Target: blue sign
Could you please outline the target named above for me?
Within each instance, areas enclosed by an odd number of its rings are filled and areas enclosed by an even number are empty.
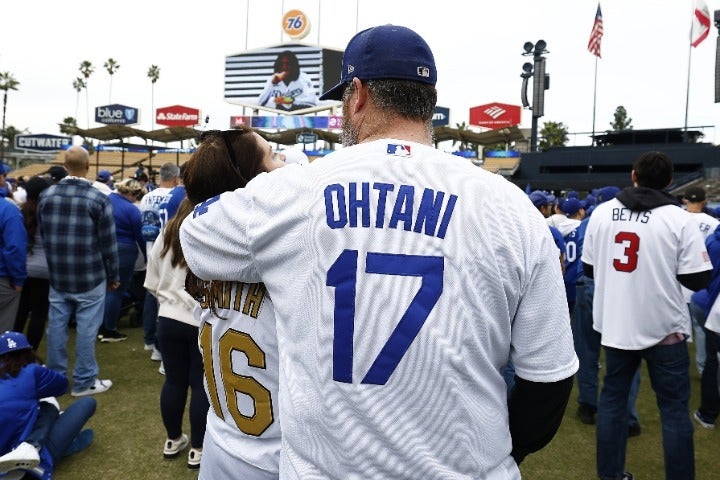
[[[15,148],[17,149],[41,152],[56,152],[64,150],[72,145],[72,137],[46,134],[20,134],[15,136]]]
[[[450,110],[449,108],[436,106],[433,115],[432,119],[432,123],[433,127],[444,126],[449,125],[449,116]]]
[[[137,124],[139,120],[139,111],[137,108],[116,104],[96,107],[95,112],[95,119],[96,123],[127,125]]]
[[[520,158],[520,152],[513,150],[496,150],[494,151],[484,151],[484,156],[487,158]]]

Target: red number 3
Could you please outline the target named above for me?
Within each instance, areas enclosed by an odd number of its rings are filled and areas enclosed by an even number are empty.
[[[638,252],[640,244],[640,238],[636,233],[630,232],[618,232],[615,237],[615,243],[625,245],[625,249],[623,253],[625,257],[625,260],[617,259],[613,259],[613,267],[618,271],[630,273],[637,268],[638,256]]]

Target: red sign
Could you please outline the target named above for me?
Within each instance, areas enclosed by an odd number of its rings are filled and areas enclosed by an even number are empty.
[[[472,125],[495,129],[510,126],[521,124],[521,107],[512,105],[495,102],[470,108],[469,123]]]
[[[200,123],[200,110],[178,105],[161,108],[156,109],[156,123],[162,125],[173,127],[180,126],[192,126]]]

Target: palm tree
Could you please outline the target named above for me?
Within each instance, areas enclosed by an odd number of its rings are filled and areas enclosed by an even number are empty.
[[[159,67],[155,65],[151,65],[148,71],[147,75],[151,80],[152,85],[151,86],[151,108],[152,122],[152,126],[151,130],[154,130],[155,123],[154,100],[154,85],[159,78],[160,71]]]
[[[87,124],[86,128],[90,129],[89,128],[89,107],[88,84],[88,80],[90,76],[94,71],[94,67],[90,61],[85,60],[81,62],[79,69],[84,79],[86,96],[86,108]]]
[[[109,58],[103,65],[108,72],[110,76],[109,104],[113,101],[111,99],[112,93],[112,82],[114,73],[121,67],[113,58]]]
[[[77,93],[76,98],[76,104],[75,119],[79,118],[78,117],[79,101],[80,96],[80,92],[87,86],[83,78],[77,77],[73,82],[73,88],[75,89]]]
[[[0,75],[0,90],[4,91],[3,101],[2,122],[2,129],[0,137],[0,162],[4,162],[4,149],[6,129],[6,114],[7,96],[9,90],[17,90],[20,82],[16,80],[10,72],[2,72]]]

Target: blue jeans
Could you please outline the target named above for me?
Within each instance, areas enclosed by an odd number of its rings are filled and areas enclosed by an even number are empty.
[[[696,348],[696,366],[700,374],[703,372],[706,360],[705,332],[703,326],[706,320],[706,315],[704,309],[691,301],[689,304],[689,308],[693,329],[695,346]]]
[[[159,305],[155,296],[148,290],[146,294],[142,317],[144,333],[144,341],[145,345],[154,345],[157,343],[156,336],[158,311]]]
[[[96,400],[92,397],[86,396],[78,399],[68,406],[55,422],[46,440],[45,444],[55,463],[63,457],[75,438],[85,425],[90,417],[94,414],[96,407]]]
[[[68,322],[74,312],[76,322],[75,363],[72,376],[73,382],[73,390],[77,391],[86,389],[93,385],[99,372],[95,354],[96,335],[101,324],[105,301],[106,281],[104,281],[88,292],[74,293],[61,292],[50,286],[50,307],[47,332],[47,367],[62,374],[67,375],[68,363],[67,344],[68,340]]]
[[[579,360],[579,368],[577,373],[578,395],[578,403],[587,405],[597,412],[598,402],[599,380],[598,380],[601,339],[601,334],[593,329],[593,321],[592,310],[594,291],[594,280],[583,276],[576,287],[576,298],[573,320],[574,324],[573,333],[575,350]],[[628,400],[628,406],[630,413],[629,424],[639,424],[639,419],[635,403],[639,392],[640,378],[640,369],[638,369],[632,383]]]
[[[597,429],[597,471],[600,479],[620,479],[624,470],[627,440],[628,398],[631,385],[642,359],[646,361],[651,382],[660,412],[663,437],[665,480],[694,480],[694,457],[693,428],[689,413],[690,384],[689,375],[689,357],[687,342],[683,341],[674,345],[658,346],[636,351],[631,351],[605,347],[605,353],[607,370],[599,402]]]
[[[138,248],[136,244],[131,244],[118,242],[119,269],[120,285],[118,289],[111,291],[107,291],[103,319],[103,327],[107,330],[113,331],[117,329],[117,324],[119,320],[123,297],[129,287],[131,282],[138,253]]]

